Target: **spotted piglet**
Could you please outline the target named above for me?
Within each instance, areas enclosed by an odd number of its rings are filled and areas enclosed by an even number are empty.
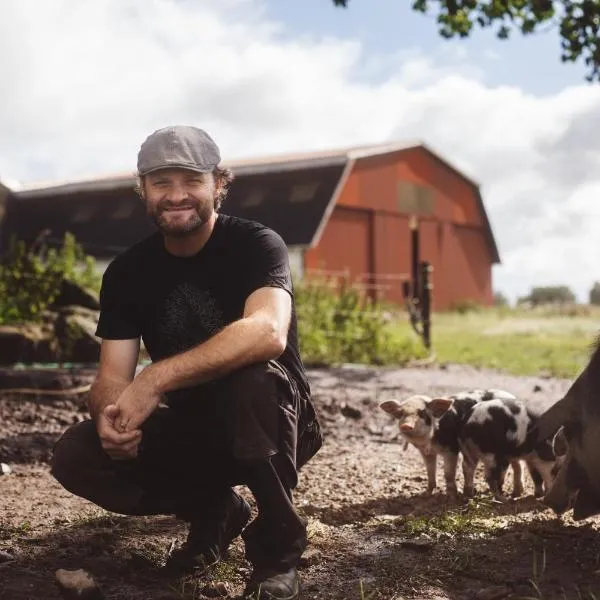
[[[556,439],[549,439],[538,441],[535,426],[538,416],[534,411],[528,408],[524,402],[509,396],[491,399],[473,405],[469,415],[459,433],[459,444],[463,457],[463,471],[465,479],[465,488],[472,492],[474,473],[479,461],[483,463],[486,482],[495,498],[504,502],[503,485],[508,466],[512,465],[513,475],[513,488],[512,495],[516,497],[523,494],[521,459],[525,462],[534,483],[536,497],[541,497],[551,486],[564,457],[556,449],[558,443]]]
[[[457,496],[456,474],[457,464],[460,449],[459,442],[459,434],[470,414],[471,408],[485,397],[493,398],[494,394],[502,392],[495,390],[475,390],[441,398],[434,398],[424,395],[414,395],[401,402],[394,400],[385,401],[380,404],[380,408],[398,420],[399,431],[406,442],[412,444],[421,454],[426,465],[428,483],[427,488],[428,493],[432,493],[437,486],[436,481],[437,459],[439,454],[443,458],[446,493],[453,498]]]

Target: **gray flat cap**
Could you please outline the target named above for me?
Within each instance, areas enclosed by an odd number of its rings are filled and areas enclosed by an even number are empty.
[[[219,149],[215,142],[204,130],[190,126],[170,126],[158,130],[149,135],[140,147],[137,164],[138,174],[142,176],[162,168],[177,167],[193,170],[201,173],[210,172],[218,165],[221,159]]]

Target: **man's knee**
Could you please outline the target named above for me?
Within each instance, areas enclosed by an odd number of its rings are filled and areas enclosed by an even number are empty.
[[[232,439],[234,457],[240,459],[266,458],[278,452],[281,441],[283,421],[282,416],[284,412],[292,427],[296,421],[294,397],[290,383],[284,371],[279,367],[270,363],[259,363],[238,370],[227,377],[221,390],[225,422]]]
[[[101,449],[93,421],[87,420],[72,426],[65,431],[57,441],[54,446],[51,461],[51,473],[58,482],[70,491],[77,494],[81,477],[83,471],[89,469],[99,458]]]

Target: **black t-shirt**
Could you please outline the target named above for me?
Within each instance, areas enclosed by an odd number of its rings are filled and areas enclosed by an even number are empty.
[[[256,289],[269,286],[282,288],[292,295],[292,315],[285,352],[277,359],[295,380],[301,392],[308,397],[310,390],[298,348],[296,312],[287,249],[281,237],[274,231],[258,223],[219,213],[212,234],[202,249],[192,257],[178,257],[168,253],[164,246],[162,234],[157,232],[118,255],[108,266],[103,276],[100,298],[100,315],[95,335],[104,339],[128,339],[141,337],[151,359],[156,361],[187,350],[207,340],[233,321],[242,318],[246,299]]]

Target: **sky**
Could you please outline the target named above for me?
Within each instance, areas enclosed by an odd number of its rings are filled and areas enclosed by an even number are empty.
[[[0,179],[9,183],[84,177],[134,170],[138,146],[151,131],[167,124],[186,123],[206,128],[217,141],[226,160],[274,153],[418,139],[427,143],[479,184],[503,264],[493,268],[493,287],[513,300],[538,285],[567,285],[585,302],[593,282],[600,279],[599,252],[600,191],[600,84],[586,83],[584,65],[560,62],[559,34],[551,29],[538,35],[499,41],[491,31],[476,31],[470,39],[448,41],[438,36],[434,16],[412,12],[407,0],[350,0],[348,9],[335,8],[330,0],[63,0],[0,0],[0,82]]]

